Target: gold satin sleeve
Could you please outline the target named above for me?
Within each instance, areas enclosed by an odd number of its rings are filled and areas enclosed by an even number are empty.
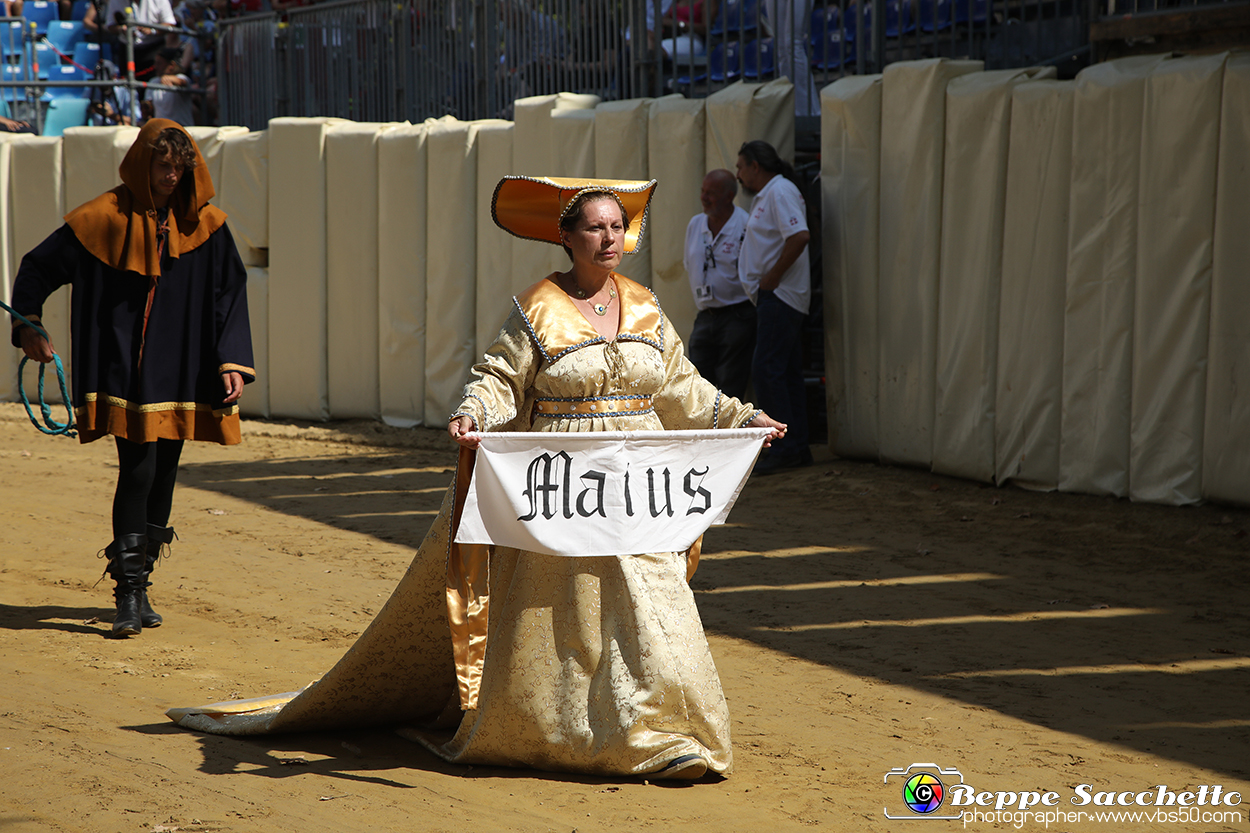
[[[741,427],[759,411],[754,406],[722,393],[700,375],[685,355],[684,346],[671,322],[665,315],[663,319],[664,339],[665,380],[662,388],[653,398],[654,409],[666,429],[672,430],[691,429],[724,429]]]
[[[455,413],[471,415],[479,431],[524,431],[530,428],[532,404],[532,387],[542,361],[523,315],[514,307],[496,339],[487,350],[482,361],[473,366],[470,380],[465,386],[462,402]]]

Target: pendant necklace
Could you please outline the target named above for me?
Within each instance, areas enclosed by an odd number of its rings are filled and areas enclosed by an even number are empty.
[[[618,296],[613,283],[609,283],[609,298],[608,302],[603,304],[593,303],[592,308],[595,313],[600,316],[605,316],[612,302]],[[577,295],[580,299],[586,299],[586,294],[584,290],[579,287],[575,290]]]

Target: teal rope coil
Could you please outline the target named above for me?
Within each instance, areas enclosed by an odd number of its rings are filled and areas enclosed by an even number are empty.
[[[23,370],[30,358],[24,355],[18,369],[18,385],[19,393],[31,423],[42,432],[49,435],[61,435],[73,438],[77,436],[77,432],[73,429],[74,417],[63,366],[60,356],[54,352],[53,359],[56,370],[63,403],[67,411],[67,422],[63,424],[53,419],[51,408],[46,402],[44,395],[46,363],[40,363],[38,379],[38,398],[43,422],[42,426],[36,418],[22,382]],[[6,304],[0,301],[0,306],[25,325],[30,327],[50,342],[45,330],[26,318]]]

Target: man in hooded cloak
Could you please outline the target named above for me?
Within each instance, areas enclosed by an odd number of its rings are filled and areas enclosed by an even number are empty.
[[[185,440],[204,440],[228,445],[241,442],[238,403],[244,383],[255,380],[246,295],[246,273],[221,210],[209,204],[215,192],[202,155],[188,132],[174,121],[148,120],[120,166],[122,184],[66,214],[66,223],[23,258],[13,285],[12,308],[40,327],[43,303],[55,289],[71,285],[72,400],[81,443],[112,434],[118,451],[119,473],[112,511],[113,540],[105,549],[117,607],[112,636],[131,636],[162,623],[148,602],[149,575],[175,531],[168,526],[179,457]],[[15,319],[11,341],[35,361],[50,362],[55,347],[38,332]]]

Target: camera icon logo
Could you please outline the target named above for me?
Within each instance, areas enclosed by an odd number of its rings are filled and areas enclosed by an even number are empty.
[[[913,763],[906,767],[895,768],[886,773],[882,782],[887,784],[894,783],[899,785],[903,803],[908,812],[891,813],[888,807],[882,809],[888,819],[914,819],[957,820],[962,817],[957,811],[953,816],[938,813],[946,799],[948,785],[963,783],[963,775],[955,768],[942,768],[933,763]]]

